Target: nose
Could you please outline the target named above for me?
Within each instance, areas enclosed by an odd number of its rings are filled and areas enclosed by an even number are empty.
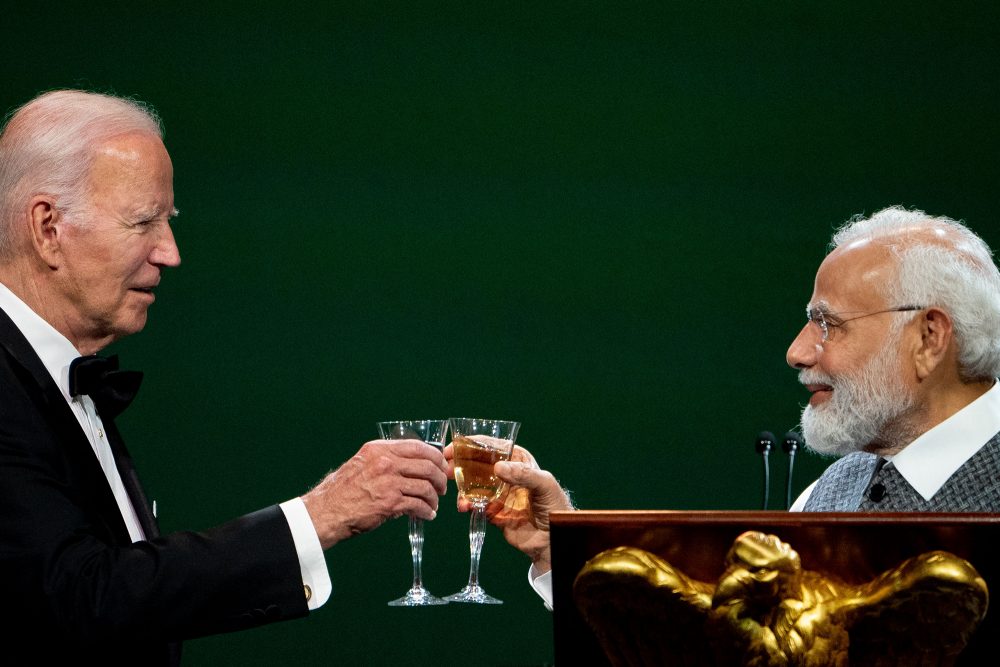
[[[156,244],[150,254],[149,261],[156,266],[171,267],[175,267],[179,265],[181,261],[179,250],[174,237],[172,229],[168,223],[163,225],[161,234]]]
[[[819,327],[807,321],[790,345],[786,353],[786,361],[789,366],[798,369],[809,368],[816,364],[819,355],[822,349],[821,342],[821,335]]]

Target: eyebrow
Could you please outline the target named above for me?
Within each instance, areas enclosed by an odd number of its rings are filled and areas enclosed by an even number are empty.
[[[133,220],[142,221],[154,220],[163,216],[162,209],[158,206],[154,206],[149,208],[138,208],[132,212]],[[172,219],[178,216],[180,212],[176,207],[172,207],[166,215],[168,219]]]

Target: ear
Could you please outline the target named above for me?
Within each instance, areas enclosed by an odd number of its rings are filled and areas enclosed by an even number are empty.
[[[47,195],[37,195],[31,199],[29,207],[29,234],[32,245],[40,259],[52,269],[58,268],[62,261],[61,241],[62,231],[62,214],[55,206],[54,199]]]
[[[915,366],[919,380],[923,380],[930,376],[946,359],[950,351],[953,338],[953,323],[951,317],[943,310],[931,307],[916,321],[919,325],[921,338],[915,353]]]

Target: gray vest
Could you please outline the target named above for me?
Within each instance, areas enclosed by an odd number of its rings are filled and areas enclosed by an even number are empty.
[[[892,464],[873,454],[858,452],[846,455],[831,465],[819,479],[804,507],[804,511],[869,512],[1000,512],[1000,433],[998,433],[951,476],[941,488],[929,501],[924,499],[900,474]]]

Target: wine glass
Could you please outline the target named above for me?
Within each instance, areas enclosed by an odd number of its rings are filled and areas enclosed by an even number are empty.
[[[480,557],[485,535],[485,508],[492,501],[499,498],[504,489],[504,484],[494,473],[494,463],[510,459],[514,443],[520,424],[516,422],[485,419],[450,418],[454,455],[454,472],[459,494],[471,504],[469,535],[471,563],[468,584],[458,593],[445,597],[446,601],[485,604],[502,604],[502,601],[490,596],[483,590],[478,581]]]
[[[424,534],[423,521],[417,517],[409,516],[409,539],[413,564],[413,579],[411,587],[403,597],[388,602],[388,606],[426,606],[447,604],[447,601],[431,594],[422,584],[422,565]],[[377,424],[382,438],[390,440],[407,439],[417,439],[441,449],[445,443],[448,426],[448,420],[411,420],[381,422]]]

